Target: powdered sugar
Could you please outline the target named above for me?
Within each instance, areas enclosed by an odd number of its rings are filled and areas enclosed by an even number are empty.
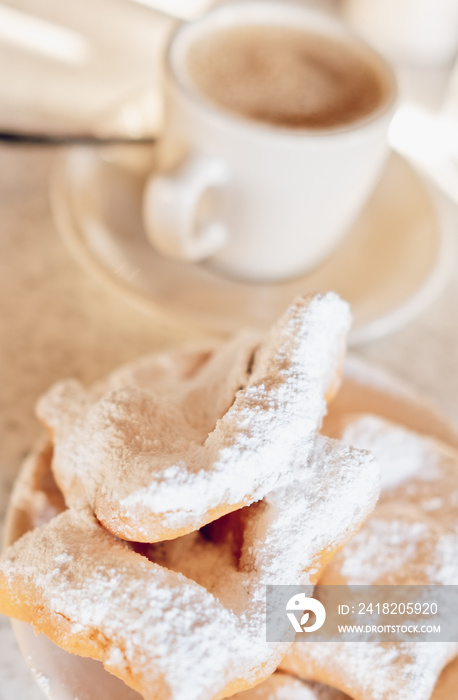
[[[199,533],[153,547],[163,567],[144,558],[99,526],[89,512],[69,510],[21,538],[3,557],[0,566],[0,586],[13,598],[18,616],[33,622],[39,631],[43,620],[64,648],[102,659],[107,669],[126,679],[134,678],[147,700],[166,698],[165,686],[176,700],[210,699],[236,676],[248,685],[255,682],[260,668],[263,676],[274,670],[285,651],[285,643],[269,644],[265,643],[265,583],[291,581],[310,582],[309,566],[320,559],[322,552],[343,544],[353,533],[377,497],[377,472],[369,455],[320,437],[308,461],[295,464],[295,478],[278,487],[261,502],[228,517],[241,517],[243,546],[238,559],[230,542],[219,541],[217,547]],[[338,504],[348,502],[339,518],[332,517]],[[224,518],[211,525],[225,533]],[[23,605],[20,591],[27,590],[27,604]],[[238,533],[233,521],[227,535]],[[193,583],[193,571],[198,573],[199,583]],[[367,496],[364,506],[359,503],[363,492]],[[216,577],[215,565],[221,567]]]
[[[254,619],[264,610],[266,584],[285,584],[312,585],[321,567],[320,559],[325,551],[329,556],[352,536],[375,505],[378,494],[378,468],[369,454],[320,437],[305,461],[299,453],[292,467],[294,477],[280,480],[276,488],[258,503],[214,524],[211,529],[212,534],[216,531],[217,544],[197,533],[149,547],[147,554],[155,561],[182,573],[203,585],[227,605]],[[233,540],[234,531],[239,534],[243,547]],[[258,623],[263,630],[264,617]]]
[[[45,695],[49,698],[50,688],[50,680],[45,675],[38,671],[33,670],[33,674],[39,686]]]
[[[429,475],[434,476],[434,468],[438,460],[437,451],[426,441],[419,440],[417,435],[401,427],[393,426],[387,431],[385,422],[374,416],[365,416],[358,420],[351,420],[343,433],[342,438],[346,443],[359,446],[360,448],[369,450],[374,454],[381,465],[381,481],[382,491],[394,487],[423,469],[427,471]]]
[[[60,630],[60,643],[77,644],[78,634],[95,635],[96,648],[107,668],[123,668],[127,676],[131,672],[143,681],[141,685],[143,692],[150,686],[149,698],[166,697],[164,681],[175,698],[210,698],[227,683],[227,675],[234,666],[249,680],[251,671],[265,660],[265,646],[251,639],[236,616],[224,608],[200,587],[183,577],[153,564],[128,549],[127,545],[109,535],[88,517],[67,510],[43,529],[34,531],[20,540],[10,562],[2,564],[2,572],[17,584],[32,586],[40,604]],[[78,565],[53,567],[57,559],[64,552],[71,556],[78,551]],[[279,659],[273,655],[272,671]]]
[[[380,644],[363,642],[359,643],[332,643],[322,642],[318,644],[309,643],[295,645],[295,654],[288,656],[282,666],[301,676],[306,668],[306,675],[314,676],[325,675],[329,683],[335,685],[349,694],[353,700],[429,700],[436,681],[445,664],[456,654],[456,646],[452,643],[416,643]],[[301,654],[307,657],[301,660]]]
[[[429,564],[426,568],[426,574],[429,579],[435,583],[445,585],[458,585],[458,527],[455,521],[455,531],[442,534],[435,546],[433,555]]]
[[[344,432],[344,439],[372,451],[379,463],[386,487],[373,513],[364,527],[331,563],[320,580],[322,584],[344,583],[353,584],[458,584],[458,512],[453,504],[458,490],[458,454],[447,446],[371,416],[365,416],[349,422]],[[373,643],[297,644],[283,663],[285,669],[324,680],[344,690],[357,700],[428,700],[443,666],[458,652],[458,643],[435,642],[391,644]],[[431,500],[441,507],[431,510]]]
[[[16,613],[32,620],[38,629],[50,630],[65,648],[102,659],[106,667],[155,700],[170,695],[177,700],[206,700],[238,680],[249,686],[275,669],[286,649],[285,643],[265,643],[265,584],[275,583],[314,583],[324,560],[352,536],[375,503],[378,493],[378,471],[370,454],[315,435],[325,408],[324,394],[333,386],[342,356],[343,333],[348,321],[345,307],[332,295],[296,304],[258,350],[252,364],[253,340],[240,340],[194,361],[183,362],[187,377],[178,379],[177,367],[162,361],[143,362],[136,380],[134,369],[124,370],[87,393],[71,382],[60,386],[44,404],[50,424],[55,426],[57,463],[65,455],[70,461],[55,473],[76,488],[76,507],[22,538],[3,558],[0,568],[8,596],[15,599]],[[213,522],[207,529],[143,550],[141,545],[128,546],[103,529],[85,505],[82,473],[90,480],[87,463],[79,474],[80,456],[93,451],[101,459],[100,434],[89,426],[108,427],[124,459],[115,474],[123,484],[135,477],[139,430],[145,451],[161,447],[161,456],[184,454],[193,432],[201,430],[204,446],[214,438],[216,430],[204,436],[215,422],[228,424],[224,442],[218,444],[216,474],[220,469],[225,498],[242,486],[231,484],[241,472],[244,490],[263,458],[271,472],[271,481],[265,479],[266,466],[258,476],[249,500],[263,492],[263,499]],[[193,494],[189,484],[203,470],[194,468],[161,462],[155,484],[162,495],[167,494],[167,480],[190,497],[189,512],[216,495],[211,485]],[[160,391],[154,393],[148,380],[155,374],[162,388],[175,386],[175,401],[166,405]],[[151,427],[154,414],[163,421],[153,435],[141,431],[141,419]],[[129,422],[130,395],[140,402],[140,416]],[[186,499],[180,494],[169,504],[179,511]],[[21,597],[23,589],[40,613],[39,617]],[[215,392],[222,371],[231,378]],[[160,502],[152,494],[152,511]],[[67,449],[59,454],[59,438]],[[111,411],[99,409],[112,401]],[[257,462],[245,458],[256,453]],[[234,391],[242,381],[244,391]],[[77,460],[68,448],[77,450]],[[122,383],[130,375],[128,387]]]
[[[394,584],[392,576],[396,577],[406,564],[417,558],[422,545],[429,534],[427,524],[396,519],[396,509],[389,508],[386,518],[381,518],[380,508],[376,517],[370,518],[364,529],[364,537],[357,538],[350,544],[341,561],[340,574],[343,578],[343,582],[352,583],[356,582],[360,585],[377,583]],[[423,572],[425,566],[421,565]]]
[[[311,446],[313,433],[320,424],[326,408],[325,395],[335,381],[343,357],[345,336],[349,325],[349,308],[332,293],[294,303],[257,350],[253,339],[240,338],[221,349],[191,379],[166,398],[149,387],[139,387],[137,383],[123,386],[118,385],[102,395],[98,386],[95,399],[72,381],[58,385],[39,404],[38,412],[55,433],[54,471],[68,503],[81,508],[88,502],[105,527],[129,540],[154,541],[172,536],[177,530],[190,531],[214,518],[213,509],[220,507],[229,510],[262,498],[275,485],[279,472],[287,472],[299,444],[302,452]],[[145,373],[144,361],[140,370]]]

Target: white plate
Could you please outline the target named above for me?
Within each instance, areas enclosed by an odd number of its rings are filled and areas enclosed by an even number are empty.
[[[81,148],[66,151],[57,159],[51,183],[52,208],[59,231],[72,252],[84,267],[115,292],[162,323],[204,328],[214,333],[226,333],[243,326],[265,329],[283,312],[295,295],[333,289],[352,304],[354,325],[350,340],[352,344],[365,342],[397,329],[420,313],[442,288],[452,259],[449,214],[446,206],[404,159],[392,153],[378,187],[353,228],[332,256],[315,271],[290,281],[273,284],[251,284],[223,277],[215,273],[207,266],[170,261],[157,254],[147,241],[141,219],[141,196],[146,173],[154,167],[154,151],[131,151],[122,159],[121,152]]]
[[[343,385],[331,408],[325,427],[327,433],[333,435],[333,422],[346,413],[371,412],[400,423],[411,429],[430,434],[458,448],[458,437],[451,427],[434,410],[428,403],[407,386],[387,373],[360,359],[350,358],[345,364]],[[69,654],[56,646],[42,635],[36,637],[30,625],[14,621],[13,626],[21,651],[46,696],[52,700],[141,700],[140,696],[103,669],[102,663]],[[6,525],[6,545],[10,544],[35,523],[47,518],[30,499],[34,460],[32,455],[25,463],[16,483],[9,507]],[[458,682],[458,662],[447,669],[441,682],[443,690],[431,700],[455,700],[455,690],[451,693],[450,688],[456,689]]]

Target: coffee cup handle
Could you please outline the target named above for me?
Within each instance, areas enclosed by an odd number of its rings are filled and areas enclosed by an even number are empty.
[[[222,187],[227,181],[226,166],[219,160],[201,155],[190,155],[174,172],[150,177],[145,189],[143,207],[144,222],[148,238],[157,250],[163,254],[176,260],[196,262],[209,257],[218,251],[224,244],[227,239],[228,232],[223,222],[215,220],[199,224],[198,215],[199,205],[204,194],[211,188]]]

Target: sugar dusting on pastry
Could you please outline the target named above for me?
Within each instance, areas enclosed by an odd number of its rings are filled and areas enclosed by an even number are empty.
[[[299,448],[305,457],[326,410],[326,393],[333,390],[344,353],[345,338],[351,321],[348,306],[332,293],[298,300],[288,309],[262,343],[258,344],[251,338],[237,338],[219,350],[187,381],[165,395],[146,385],[132,384],[110,387],[103,394],[98,387],[95,397],[73,381],[58,384],[39,402],[38,413],[53,433],[55,442],[54,473],[68,503],[74,507],[89,505],[106,528],[122,538],[147,542],[158,541],[189,532],[226,513],[260,499],[275,485],[279,472],[288,472],[292,458]]]
[[[102,660],[105,666],[142,693],[147,699],[212,697],[226,685],[229,672],[234,667],[248,680],[255,680],[252,669],[257,669],[266,659],[259,644],[253,643],[235,614],[224,608],[201,587],[181,575],[151,563],[130,549],[128,545],[106,532],[88,515],[68,510],[45,526],[26,535],[13,546],[9,559],[2,564],[2,594],[5,580],[10,583],[11,613],[21,602],[13,596],[20,596],[21,586],[28,591],[27,612],[37,631],[51,631],[51,639],[70,651]]]
[[[457,585],[458,578],[458,452],[435,440],[394,425],[374,416],[361,416],[348,420],[342,436],[344,441],[371,451],[379,462],[384,488],[376,508],[362,529],[331,563],[320,580],[320,584],[372,584],[395,585],[438,584]],[[448,661],[458,653],[458,643],[438,642],[413,643],[340,643],[296,644],[283,662],[283,668],[306,678],[314,678],[333,684],[349,693],[356,700],[428,700],[440,673]],[[431,509],[431,501],[440,507]]]
[[[349,320],[348,308],[333,294],[295,302],[263,343],[244,338],[210,351],[182,353],[181,360],[159,356],[124,369],[87,392],[71,381],[56,387],[41,403],[40,412],[52,429],[54,441],[54,471],[71,508],[18,540],[2,557],[0,565],[0,604],[2,611],[28,621],[66,650],[101,660],[107,669],[152,700],[215,700],[258,683],[273,672],[291,642],[265,643],[265,584],[295,581],[311,587],[325,562],[354,535],[375,504],[379,489],[378,467],[369,453],[317,435],[326,404],[326,396],[336,388]],[[154,485],[147,493],[147,505],[166,522],[171,540],[150,546],[126,543],[106,530],[94,516],[99,488],[144,485],[145,472]],[[208,469],[189,459],[189,441],[196,451],[215,440]],[[183,508],[194,517],[194,533],[183,536]],[[153,468],[145,471],[141,459],[147,451],[156,455]],[[216,509],[227,500],[241,502],[218,518]],[[165,455],[173,454],[173,476]],[[115,451],[114,461],[106,455],[109,447]],[[166,508],[156,495],[158,491],[166,501]],[[202,516],[206,527],[198,532]]]
[[[329,556],[352,536],[373,506],[378,494],[378,471],[370,454],[319,436],[307,462],[299,459],[292,467],[295,478],[285,478],[262,501],[225,518],[241,518],[242,534],[240,552],[223,547],[225,538],[239,531],[234,522],[212,522],[213,533],[191,535],[156,545],[148,552],[122,541],[103,529],[88,511],[69,510],[21,538],[5,554],[0,563],[0,599],[3,611],[30,622],[67,650],[101,660],[105,667],[151,700],[173,697],[182,700],[219,697],[219,693],[246,688],[272,673],[286,650],[285,642],[265,643],[265,584],[295,582],[310,585],[319,573],[324,551]],[[215,565],[221,567],[215,577]]]
[[[28,492],[22,495],[22,509],[30,499],[33,516],[48,524],[29,533],[3,555],[0,565],[0,609],[31,622],[65,649],[102,660],[107,669],[144,694],[146,700],[214,700],[266,680],[236,696],[242,700],[417,700],[427,700],[444,665],[458,652],[454,643],[265,644],[265,583],[315,583],[420,583],[457,584],[458,580],[458,454],[443,444],[372,416],[347,416],[337,442],[315,434],[325,407],[325,395],[334,389],[343,352],[342,345],[346,311],[332,295],[290,309],[267,341],[245,336],[222,346],[210,343],[185,350],[144,359],[123,368],[88,390],[71,381],[60,385],[42,407],[56,440],[63,439],[62,462],[55,471],[69,490],[71,509],[53,518],[63,504],[48,507],[55,495],[55,485],[46,478],[52,451],[46,450],[30,460]],[[152,397],[169,421],[177,410],[189,434],[209,434],[223,417],[238,415],[227,434],[244,438],[227,446],[228,463],[253,439],[264,446],[269,423],[261,420],[289,407],[292,424],[287,469],[280,459],[274,481],[255,502],[235,509],[183,535],[181,511],[172,539],[151,544],[124,542],[106,531],[94,517],[78,461],[73,462],[69,445],[89,434],[79,429],[91,411],[112,393],[127,391]],[[378,467],[367,451],[375,455],[382,471],[382,497],[360,532],[356,532],[374,507],[379,488]],[[220,492],[211,488],[192,497],[200,509]],[[284,673],[270,675],[286,652],[282,667],[302,678],[321,680],[322,684],[300,680]],[[128,441],[127,462],[136,454],[134,429]],[[124,421],[127,413],[113,411],[104,419]],[[297,311],[312,310],[305,325]],[[180,436],[171,432],[173,456]],[[299,381],[302,393],[289,391]]]

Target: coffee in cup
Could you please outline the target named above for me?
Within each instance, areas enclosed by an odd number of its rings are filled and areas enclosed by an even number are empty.
[[[258,1],[219,5],[192,23],[181,25],[172,37],[165,56],[164,85],[165,118],[164,131],[159,142],[156,166],[144,190],[144,226],[151,242],[161,254],[186,262],[206,261],[215,271],[253,281],[275,281],[302,274],[318,264],[333,251],[352,224],[375,185],[388,152],[387,133],[396,100],[396,81],[387,62],[330,15],[303,5]]]
[[[255,24],[235,26],[210,32],[189,47],[186,59],[188,76],[197,90],[219,107],[249,119],[281,127],[297,129],[324,129],[337,128],[365,118],[385,101],[390,88],[384,75],[362,52],[349,42],[308,31],[285,26]]]

